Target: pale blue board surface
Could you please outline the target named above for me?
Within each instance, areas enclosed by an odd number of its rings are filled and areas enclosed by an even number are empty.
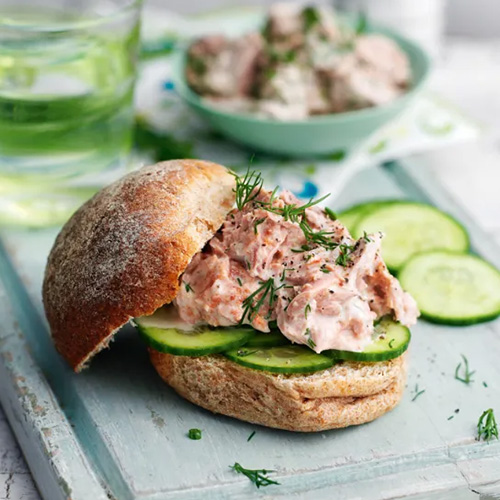
[[[399,408],[370,424],[342,430],[306,435],[272,430],[213,415],[183,400],[161,382],[148,361],[145,348],[131,327],[124,328],[108,351],[99,355],[85,373],[75,376],[53,350],[43,318],[40,293],[44,262],[57,231],[11,231],[2,233],[0,253],[0,398],[44,497],[49,500],[61,498],[101,500],[107,498],[153,500],[172,498],[186,499],[265,498],[390,498],[420,494],[424,498],[478,498],[473,490],[500,494],[500,442],[476,443],[475,426],[483,409],[494,407],[500,416],[500,324],[496,322],[464,328],[437,326],[420,321],[413,331],[408,389]],[[471,232],[474,248],[500,267],[500,252],[437,185],[421,165],[407,168],[395,165],[375,168],[360,173],[334,205],[339,207],[372,198],[401,197],[430,201],[458,216]],[[228,466],[237,461],[246,467],[274,469],[281,485],[258,490],[245,478],[232,473]],[[474,384],[467,386],[455,380],[453,374],[462,352],[468,356],[472,368],[477,370]],[[190,427],[203,429],[202,441],[190,441],[185,434]],[[427,391],[412,403],[415,384]],[[257,433],[250,443],[246,439],[253,430]]]

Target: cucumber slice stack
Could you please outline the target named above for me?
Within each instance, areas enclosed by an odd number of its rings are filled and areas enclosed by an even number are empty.
[[[407,328],[389,319],[384,319],[376,325],[372,343],[363,352],[333,351],[318,354],[306,346],[293,344],[277,330],[267,333],[257,332],[251,327],[211,327],[204,325],[193,328],[179,319],[174,308],[161,308],[149,317],[136,318],[134,322],[147,345],[160,352],[186,356],[200,356],[218,353],[241,365],[255,369],[278,373],[310,373],[328,368],[341,360],[350,360],[372,362],[387,360],[400,356],[407,348],[410,340],[410,334]]]
[[[382,231],[385,235],[382,245],[382,255],[386,264],[391,271],[397,272],[408,260],[411,256],[424,251],[433,250],[449,250],[461,252],[467,252],[469,248],[469,237],[463,226],[450,216],[434,207],[425,204],[409,202],[400,202],[378,206],[370,213],[361,217],[353,231],[355,238],[363,237],[364,231],[371,233]]]
[[[491,265],[478,257],[473,255],[443,251],[434,251],[417,255],[408,261],[399,274],[400,283],[415,299],[419,305],[423,317],[432,322],[454,325],[467,325],[492,320],[500,315],[500,272]]]

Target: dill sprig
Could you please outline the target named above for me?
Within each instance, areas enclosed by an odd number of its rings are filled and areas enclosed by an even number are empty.
[[[283,270],[280,276],[280,281],[282,281],[282,282],[286,280],[286,272],[289,271],[295,271],[295,268],[283,268]]]
[[[254,200],[259,195],[263,185],[263,179],[261,173],[254,171],[252,171],[248,168],[244,176],[242,177],[232,172],[236,181],[236,186],[233,190],[235,193],[236,203],[238,210],[242,210],[246,204]]]
[[[350,257],[352,252],[354,248],[354,246],[346,244],[338,244],[339,252],[339,254],[335,262],[338,265],[344,266],[345,267],[350,261]]]
[[[233,466],[230,466],[231,469],[236,472],[244,475],[247,477],[259,488],[262,486],[268,486],[273,484],[278,485],[281,483],[270,479],[266,475],[273,472],[276,472],[272,470],[260,469],[253,470],[245,468],[236,462]]]
[[[311,228],[306,218],[306,210],[320,203],[330,196],[329,194],[317,199],[312,198],[306,203],[301,205],[293,204],[286,204],[282,207],[274,206],[277,192],[278,186],[272,191],[269,201],[255,200],[262,190],[263,184],[263,179],[260,173],[248,169],[245,175],[241,177],[235,174],[236,184],[234,191],[236,195],[236,204],[238,209],[242,210],[245,205],[250,202],[254,202],[260,208],[274,214],[282,216],[284,220],[299,224],[307,243],[301,246],[300,249],[292,249],[293,252],[305,252],[313,249],[314,245],[322,247],[328,250],[340,249],[340,253],[336,260],[336,264],[346,266],[350,259],[350,255],[354,247],[350,245],[335,242],[333,239],[335,232],[331,231],[320,230],[316,231]],[[265,219],[261,218],[254,221],[254,233],[257,234],[259,224],[263,223]],[[325,207],[325,213],[334,221],[336,217],[334,212]]]
[[[470,371],[469,368],[468,360],[462,353],[461,355],[464,363],[463,372],[463,376],[464,377],[460,376],[459,372],[462,366],[462,365],[461,361],[457,366],[455,372],[455,379],[460,381],[468,385],[469,384],[473,381],[472,377],[475,372],[476,371]]]
[[[498,439],[499,435],[493,409],[490,408],[482,413],[477,425],[477,430],[478,434],[477,439],[479,441],[482,439],[486,441],[490,440],[494,437]]]
[[[414,401],[421,395],[424,393],[425,393],[425,389],[419,391],[418,383],[415,387],[415,394],[411,401],[413,402]]]
[[[337,220],[337,216],[335,212],[328,207],[325,207],[324,209],[325,213],[330,219],[334,221]]]
[[[244,310],[241,318],[239,324],[242,324],[246,317],[250,323],[266,301],[268,301],[269,310],[271,310],[277,298],[276,292],[287,285],[283,284],[278,287],[275,286],[273,277],[268,279],[267,281],[259,281],[260,287],[243,300],[242,306]],[[260,295],[260,298],[256,297]]]
[[[261,219],[256,219],[253,223],[254,230],[254,234],[257,235],[258,233],[258,226],[264,222],[265,222],[266,219],[264,218],[259,218]]]
[[[367,243],[369,243],[373,241],[368,235],[366,231],[364,231],[362,239]]]
[[[307,340],[307,343],[310,348],[313,349],[317,346],[311,336],[311,332],[309,328],[306,328],[305,334],[304,334]]]
[[[322,230],[316,231],[313,230],[305,219],[304,219],[299,222],[300,229],[301,228],[308,243],[317,245],[329,250],[335,249],[339,245],[330,237],[335,234],[335,232]],[[306,251],[310,250],[309,246]]]
[[[261,201],[257,202],[260,207],[261,208],[269,212],[282,216],[287,221],[298,223],[304,219],[306,209],[310,208],[320,203],[330,196],[329,194],[317,199],[312,198],[306,203],[301,205],[291,204],[286,204],[282,207],[277,207],[273,205],[276,198],[277,187],[273,190],[269,202]]]
[[[307,319],[308,315],[311,311],[312,309],[310,304],[308,303],[305,307],[304,311],[305,319]]]

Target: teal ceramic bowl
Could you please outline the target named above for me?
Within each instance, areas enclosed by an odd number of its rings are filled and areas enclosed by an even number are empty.
[[[377,130],[403,112],[412,102],[423,87],[430,69],[430,61],[428,56],[419,46],[407,39],[386,30],[373,30],[373,32],[383,33],[395,41],[408,56],[412,71],[412,86],[406,93],[390,103],[381,106],[348,112],[316,116],[301,121],[279,121],[250,114],[237,113],[219,109],[202,98],[190,89],[184,77],[184,72],[187,56],[187,49],[182,49],[175,57],[173,72],[173,79],[176,90],[182,99],[214,128],[229,138],[254,150],[281,155],[298,157],[302,156],[323,155],[335,152],[351,150]]]

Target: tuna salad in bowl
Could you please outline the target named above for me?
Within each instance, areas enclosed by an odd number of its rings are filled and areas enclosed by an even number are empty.
[[[369,27],[364,17],[352,21],[339,17],[330,7],[304,7],[288,3],[273,5],[259,29],[231,38],[221,34],[211,34],[193,41],[178,57],[174,76],[177,92],[217,129],[230,137],[255,149],[293,156],[328,153],[341,149],[350,149],[404,109],[422,86],[428,72],[429,62],[424,52],[413,43],[393,33]]]

